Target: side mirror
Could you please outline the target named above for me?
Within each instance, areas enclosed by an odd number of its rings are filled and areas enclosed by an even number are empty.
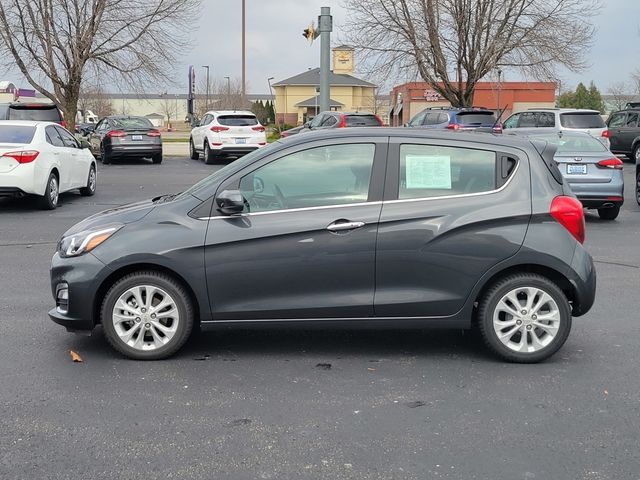
[[[215,201],[219,211],[226,215],[233,215],[241,213],[245,207],[245,200],[241,192],[237,190],[225,190],[216,197]]]

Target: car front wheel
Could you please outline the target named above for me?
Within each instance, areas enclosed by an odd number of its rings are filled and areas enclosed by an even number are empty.
[[[90,170],[88,176],[87,183],[86,187],[80,188],[81,195],[86,196],[92,196],[96,193],[97,177],[95,165],[91,165]]]
[[[190,152],[190,159],[195,160],[199,160],[199,154],[196,150],[193,142],[193,138],[191,138],[189,142]]]
[[[492,285],[480,301],[478,311],[478,324],[485,343],[495,354],[508,361],[518,363],[535,363],[549,358],[565,343],[571,328],[571,312],[569,302],[560,288],[548,279],[540,275],[527,273],[508,276]]]
[[[188,293],[182,285],[166,274],[150,271],[143,271],[127,275],[116,282],[105,295],[101,310],[101,320],[107,340],[113,348],[127,357],[138,360],[154,360],[167,358],[175,353],[184,345],[191,333],[194,321],[194,309]]]

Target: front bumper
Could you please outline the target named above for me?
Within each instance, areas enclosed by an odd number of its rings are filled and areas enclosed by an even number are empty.
[[[52,293],[55,301],[59,289],[64,285],[68,290],[68,297],[66,309],[57,306],[48,312],[51,320],[65,327],[70,331],[92,330],[98,322],[95,310],[95,301],[98,288],[112,271],[91,253],[69,258],[61,258],[57,252],[52,259],[50,274]]]

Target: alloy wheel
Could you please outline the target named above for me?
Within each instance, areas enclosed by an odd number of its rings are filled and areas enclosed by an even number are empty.
[[[112,320],[115,331],[121,341],[130,347],[140,351],[146,351],[155,350],[169,343],[176,333],[180,320],[178,309],[176,302],[166,291],[158,287],[150,285],[140,285],[128,289],[116,300],[112,313]]]
[[[510,291],[499,300],[493,314],[493,327],[498,339],[508,348],[514,352],[529,353],[536,352],[546,347],[554,340],[560,327],[561,315],[558,305],[551,295],[538,288],[532,287],[520,287]]]
[[[96,173],[95,168],[91,167],[89,175],[88,187],[91,192],[94,192],[96,188]]]
[[[57,179],[55,175],[51,175],[50,179],[49,190],[49,195],[50,201],[52,205],[57,205],[58,201],[59,193],[58,183]]]

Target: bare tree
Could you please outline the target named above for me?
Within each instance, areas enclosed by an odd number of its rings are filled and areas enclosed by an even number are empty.
[[[345,26],[347,42],[363,52],[371,70],[385,71],[387,75],[404,73],[409,78],[415,71],[438,92],[455,106],[471,106],[476,83],[496,68],[513,68],[539,79],[556,77],[556,69],[561,66],[577,72],[585,67],[585,54],[592,43],[594,29],[583,12],[596,12],[600,7],[599,0],[342,0],[349,12]]]
[[[101,85],[96,85],[94,86],[83,86],[81,89],[78,104],[78,108],[83,111],[90,110],[100,118],[114,114],[114,109],[111,99],[106,95]]]
[[[162,99],[161,104],[161,112],[166,118],[168,124],[171,124],[172,117],[177,120],[177,104],[175,95],[165,93],[161,95]]]
[[[611,103],[614,110],[622,110],[626,105],[626,103],[633,99],[633,95],[630,95],[629,92],[631,88],[626,82],[622,81],[618,82],[615,82],[610,85],[607,92],[611,97]]]
[[[194,15],[199,11],[200,0],[149,0],[142,2],[135,0],[0,0],[0,54],[13,66],[17,67],[33,87],[57,104],[69,119],[75,119],[84,77],[89,71],[99,77],[111,74],[113,81],[122,81],[130,85],[166,80],[166,68],[170,67],[177,53],[187,46],[187,38],[182,32],[190,31]]]

